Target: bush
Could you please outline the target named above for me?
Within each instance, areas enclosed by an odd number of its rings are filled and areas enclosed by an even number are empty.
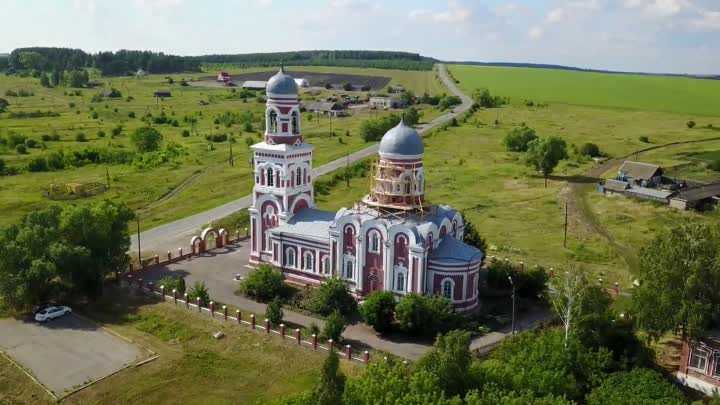
[[[375,291],[369,295],[359,309],[364,321],[378,332],[385,332],[390,330],[392,326],[394,312],[396,304],[394,294],[388,291]]]
[[[282,309],[282,305],[281,301],[279,297],[275,297],[266,307],[265,317],[270,321],[271,325],[279,325],[282,321],[284,314]]]
[[[419,335],[432,336],[440,332],[451,329],[455,319],[450,301],[443,297],[437,296],[427,296],[411,293],[402,298],[396,306],[395,313],[396,319],[400,328],[406,332],[415,335]]]
[[[21,154],[27,154],[27,149],[25,145],[23,144],[19,144],[15,146],[15,149],[16,153]]]
[[[514,128],[504,137],[503,144],[508,151],[519,152],[523,152],[527,151],[529,143],[538,138],[534,129],[528,127],[524,125]]]
[[[185,279],[182,277],[165,276],[157,282],[157,286],[164,286],[166,294],[171,294],[174,289],[178,295],[178,296],[182,296],[186,291]]]
[[[443,97],[439,100],[438,107],[442,112],[442,110],[446,110],[451,108],[462,103],[462,101],[459,97],[450,95],[447,95]]]
[[[649,137],[647,136],[641,136],[638,138],[640,142],[646,143],[650,143]]]
[[[41,137],[41,140],[44,142],[48,142],[52,140],[52,138],[51,136],[47,134],[43,134]]]
[[[422,115],[423,114],[414,107],[408,107],[403,112],[403,120],[405,124],[409,126],[413,126],[418,124]]]
[[[123,128],[122,125],[118,125],[112,129],[111,132],[111,133],[113,137],[119,136],[122,132]]]
[[[192,302],[197,302],[198,297],[200,300],[200,305],[205,306],[209,304],[210,300],[209,292],[204,282],[200,281],[196,281],[193,285],[188,294],[188,299]]]
[[[597,157],[601,156],[601,152],[599,147],[596,144],[587,142],[589,143],[584,143],[581,147],[579,151],[580,154],[583,155],[591,157]]]
[[[93,113],[91,115],[92,119],[97,119],[99,118],[99,114],[95,111],[93,111]]]
[[[400,117],[394,114],[387,116],[378,118],[368,119],[362,122],[360,129],[360,134],[365,142],[370,142],[379,141],[386,132],[400,122]]]
[[[708,165],[709,168],[714,171],[720,172],[720,159],[716,159],[716,160],[711,161]]]
[[[267,302],[281,295],[284,287],[283,282],[283,276],[280,271],[267,264],[261,264],[257,269],[250,273],[246,279],[241,282],[239,289],[241,293],[262,302]]]
[[[311,310],[322,315],[328,315],[337,310],[344,316],[348,316],[354,314],[357,309],[357,303],[354,298],[350,295],[344,282],[338,278],[331,278],[324,281],[318,289],[314,291],[311,303]]]
[[[547,287],[549,277],[545,269],[541,266],[537,266],[525,269],[521,271],[519,267],[508,261],[502,261],[498,260],[490,263],[488,267],[487,280],[488,286],[499,289],[510,289],[512,286],[507,277],[511,277],[516,287],[516,292],[519,296],[527,298],[536,298],[544,293]]]
[[[228,138],[227,134],[222,133],[224,134],[210,134],[205,136],[206,140],[219,143],[222,142],[226,142]]]
[[[136,118],[136,113],[133,111],[132,111],[128,113],[128,118]]]
[[[27,167],[29,172],[44,172],[49,170],[48,168],[48,164],[46,159],[41,157],[35,157],[28,162],[28,166]]]
[[[79,132],[75,134],[75,141],[80,142],[87,142],[87,138],[86,136],[83,132]]]
[[[678,405],[687,403],[682,394],[673,384],[657,372],[650,369],[638,368],[628,372],[620,372],[612,374],[598,387],[592,390],[588,396],[586,403],[590,405],[613,404],[661,404]]]
[[[189,137],[190,135],[190,131],[186,129],[185,128],[182,132],[182,137]]]
[[[142,127],[136,129],[131,136],[131,141],[139,152],[150,152],[158,150],[163,137],[157,130],[151,127]]]
[[[335,342],[339,342],[341,340],[343,331],[344,331],[346,326],[344,318],[342,314],[338,310],[334,310],[327,316],[325,320],[325,324],[322,332],[321,337],[325,339],[331,339]]]
[[[695,127],[696,126],[696,122],[692,120],[689,120],[686,124],[687,128],[691,129]]]
[[[105,131],[101,130],[97,131],[97,134],[96,134],[98,138],[104,138],[106,135]]]
[[[37,140],[33,139],[27,139],[25,142],[25,146],[28,148],[37,148],[39,145]]]
[[[487,108],[494,108],[502,106],[503,104],[507,104],[507,100],[497,96],[491,96],[489,89],[476,89],[472,94],[473,100],[482,107]]]

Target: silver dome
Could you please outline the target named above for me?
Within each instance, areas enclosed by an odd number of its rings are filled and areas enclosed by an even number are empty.
[[[285,73],[284,68],[281,67],[280,71],[269,79],[268,83],[267,81],[266,93],[270,94],[285,95],[298,95],[298,88],[296,83],[293,77]]]
[[[406,125],[402,119],[399,124],[391,129],[382,137],[379,148],[379,154],[414,156],[421,155],[425,152],[421,137],[415,129]]]

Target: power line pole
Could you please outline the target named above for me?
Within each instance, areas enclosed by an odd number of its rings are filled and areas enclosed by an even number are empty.
[[[516,304],[516,289],[515,285],[511,276],[508,276],[508,279],[511,284],[512,288],[512,302],[511,331],[511,335],[515,336],[515,317],[516,312],[515,308]]]
[[[232,143],[229,139],[228,144],[229,142],[229,162],[230,166],[234,166],[234,161],[232,149]]]
[[[349,154],[350,153],[346,154],[346,168],[345,173],[346,183],[346,187],[349,188],[350,186],[350,163]]]
[[[140,219],[139,214],[136,213],[137,233],[138,256],[138,264],[139,268],[142,268],[141,250],[140,239]]]
[[[568,204],[566,200],[565,208],[565,212],[564,229],[564,241],[563,246],[566,247],[567,247],[567,239],[568,219]]]

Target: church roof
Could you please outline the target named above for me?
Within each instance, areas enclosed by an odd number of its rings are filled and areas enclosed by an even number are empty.
[[[459,240],[452,236],[446,235],[441,241],[437,248],[433,250],[429,258],[431,260],[429,261],[455,264],[470,263],[474,263],[480,261],[484,258],[485,254],[484,252]]]
[[[328,230],[335,217],[335,213],[311,208],[304,208],[292,216],[292,218],[285,224],[279,226],[270,230],[274,234],[278,234],[282,233],[320,238],[327,240],[329,236]]]
[[[385,133],[380,142],[379,151],[380,155],[389,155],[389,157],[397,157],[397,155],[406,156],[415,156],[424,154],[424,147],[421,137],[415,129],[406,125],[402,119],[399,124]]]
[[[266,90],[267,94],[284,95],[298,95],[298,87],[293,77],[285,73],[284,68],[281,67],[280,71],[269,79],[267,83]]]

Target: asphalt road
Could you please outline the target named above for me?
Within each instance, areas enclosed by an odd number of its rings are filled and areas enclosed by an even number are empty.
[[[0,349],[29,371],[47,388],[58,396],[67,391],[115,372],[141,359],[143,352],[140,348],[107,332],[93,323],[71,314],[46,323],[41,324],[28,320],[0,319]]]
[[[225,217],[242,209],[248,208],[252,202],[252,196],[248,195],[238,199],[209,210],[180,219],[145,231],[140,233],[141,248],[143,252],[153,252],[157,254],[163,254],[168,251],[177,252],[177,248],[181,247],[185,250],[189,249],[191,238],[198,233],[202,226],[211,222]],[[456,107],[452,111],[437,117],[429,123],[423,124],[418,127],[419,134],[424,134],[468,110],[472,104],[471,98],[462,93],[447,73],[445,65],[439,63],[438,70],[440,78],[451,93],[461,98],[462,104]],[[318,167],[312,171],[315,178],[342,168],[346,166],[349,158],[350,163],[356,162],[375,155],[378,150],[378,143],[351,154],[347,157],[341,158]],[[137,235],[132,235],[131,253],[135,253],[137,249]]]

